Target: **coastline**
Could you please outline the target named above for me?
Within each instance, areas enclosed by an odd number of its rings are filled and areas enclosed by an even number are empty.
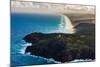
[[[27,1],[11,1],[11,13],[26,13],[30,14],[34,13],[41,14],[56,15],[58,16],[59,15],[65,15],[69,17],[72,22],[73,25],[75,23],[76,25],[76,21],[93,20],[93,23],[96,23],[94,22],[95,20],[95,9],[96,9],[94,5],[80,5],[76,4],[78,5],[67,4],[55,3],[43,2],[29,1],[25,2]]]

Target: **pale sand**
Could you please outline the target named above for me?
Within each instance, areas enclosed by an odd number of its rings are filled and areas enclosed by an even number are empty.
[[[95,12],[95,6],[91,5],[93,6],[87,5],[77,5],[63,4],[50,3],[36,2],[31,2],[17,1],[11,1],[11,11],[14,12],[24,12],[28,13],[41,12],[50,12],[54,13],[52,12],[57,13],[63,13],[70,14],[68,13],[73,14],[94,14]]]

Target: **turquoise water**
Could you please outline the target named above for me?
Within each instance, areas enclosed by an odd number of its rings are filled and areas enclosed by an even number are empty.
[[[44,14],[32,14],[16,13],[11,13],[11,63],[12,67],[15,66],[31,65],[44,64],[61,63],[56,61],[55,61],[51,58],[52,59],[48,59],[41,57],[33,55],[34,56],[32,56],[28,54],[24,54],[24,52],[25,48],[29,45],[32,45],[25,42],[22,40],[24,36],[33,32],[37,32],[48,33],[54,33],[59,32],[59,30],[62,24],[61,20],[61,16],[45,15],[47,14],[42,15]]]

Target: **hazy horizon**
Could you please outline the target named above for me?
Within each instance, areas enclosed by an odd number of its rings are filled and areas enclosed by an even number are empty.
[[[77,0],[79,1],[74,0],[18,0],[20,1],[31,1],[44,2],[48,2],[61,3],[66,3],[73,4],[77,4],[90,5],[96,5],[95,2],[95,0]],[[17,0],[15,0],[17,1],[19,1]]]

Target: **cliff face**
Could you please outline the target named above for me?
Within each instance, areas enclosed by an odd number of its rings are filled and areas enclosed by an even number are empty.
[[[73,28],[75,28],[77,33],[83,33],[81,34],[86,33],[91,34],[95,34],[95,24],[93,23],[81,23],[79,24],[75,27]]]
[[[52,58],[57,61],[63,62],[67,62],[71,61],[75,59],[95,59],[95,44],[94,35],[90,34],[92,35],[88,34],[71,34],[55,33],[50,34],[36,33],[32,33],[27,35],[22,39],[29,43],[32,43],[32,45],[27,47],[25,51],[25,53],[30,52],[32,56],[33,55],[41,56],[47,58]]]

